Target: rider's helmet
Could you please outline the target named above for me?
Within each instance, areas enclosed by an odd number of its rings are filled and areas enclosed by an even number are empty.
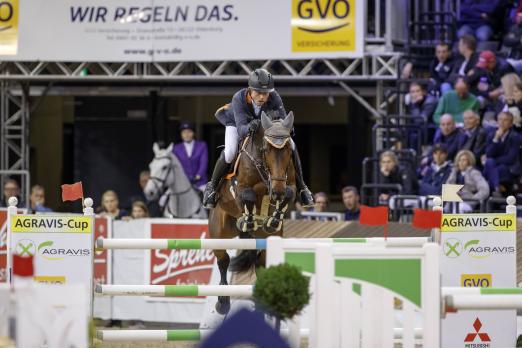
[[[248,83],[248,87],[258,92],[265,93],[274,92],[274,81],[271,73],[270,73],[265,69],[260,68],[256,69],[250,73]]]

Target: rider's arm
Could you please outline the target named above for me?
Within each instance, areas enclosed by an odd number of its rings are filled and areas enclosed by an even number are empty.
[[[232,102],[232,107],[234,114],[235,123],[236,125],[239,138],[244,138],[248,133],[249,127],[248,104],[243,100],[241,91],[234,95]]]
[[[272,106],[272,109],[278,113],[280,118],[283,119],[286,117],[286,113],[282,99],[278,93],[276,92],[278,91],[274,91],[270,93],[270,97]]]

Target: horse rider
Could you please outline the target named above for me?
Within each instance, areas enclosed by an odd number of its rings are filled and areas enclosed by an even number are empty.
[[[195,139],[195,126],[190,122],[182,122],[180,126],[180,134],[182,142],[173,146],[173,152],[179,160],[185,172],[193,187],[201,191],[204,190],[207,179],[208,151],[206,142]]]
[[[230,104],[225,105],[216,111],[216,118],[226,127],[225,134],[225,148],[220,155],[215,165],[211,179],[206,186],[203,198],[203,205],[207,208],[213,208],[216,203],[216,195],[218,186],[221,180],[227,173],[231,164],[235,159],[238,147],[238,141],[245,138],[249,132],[255,133],[261,125],[261,116],[262,112],[280,115],[277,118],[286,118],[286,112],[280,95],[274,90],[274,78],[267,70],[259,68],[251,72],[248,81],[248,88],[244,88],[235,93]],[[294,141],[290,140],[293,152],[293,162],[295,169],[298,198],[302,206],[307,207],[314,205],[313,196],[304,181],[300,159]]]

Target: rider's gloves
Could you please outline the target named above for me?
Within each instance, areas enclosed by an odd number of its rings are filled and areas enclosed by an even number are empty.
[[[255,119],[251,121],[249,125],[249,131],[253,133],[254,133],[258,130],[261,123],[262,122],[258,119]]]

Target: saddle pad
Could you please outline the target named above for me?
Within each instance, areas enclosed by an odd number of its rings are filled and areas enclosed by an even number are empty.
[[[241,155],[242,151],[239,151],[239,153],[235,160],[233,170],[231,173],[227,174],[225,178],[228,180],[229,180],[236,176],[237,174],[237,168],[238,168]],[[242,144],[241,148],[243,151],[245,147],[250,137],[251,136],[247,136],[244,140]]]

